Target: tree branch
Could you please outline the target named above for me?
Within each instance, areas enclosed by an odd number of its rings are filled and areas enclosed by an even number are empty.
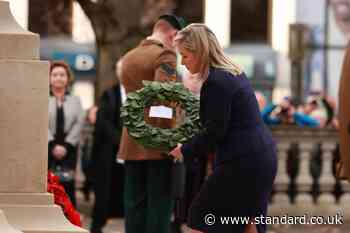
[[[104,1],[99,0],[94,2],[90,0],[76,0],[80,5],[84,12],[91,22],[94,31],[96,36],[96,39],[99,40],[102,38],[104,21],[105,14],[104,16],[103,9]]]
[[[80,5],[83,10],[87,16],[91,21],[92,23],[96,23],[94,21],[96,17],[98,14],[99,8],[98,4],[93,2],[90,0],[76,0]]]

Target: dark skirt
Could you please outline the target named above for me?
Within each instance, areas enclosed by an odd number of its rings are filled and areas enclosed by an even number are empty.
[[[202,231],[206,233],[233,233],[243,233],[246,225],[242,222],[233,224],[222,224],[220,218],[225,217],[255,217],[266,216],[268,203],[277,169],[276,152],[273,146],[266,151],[252,155],[243,156],[215,167],[213,173],[210,175],[191,205],[188,218],[188,226],[193,229]],[[259,233],[263,233],[267,230],[265,225],[259,224],[257,227]],[[215,223],[213,225],[213,215],[215,219]],[[205,222],[209,220],[209,225]]]
[[[193,200],[196,196],[200,190],[204,182],[207,171],[207,156],[203,156],[202,158],[195,159],[192,164],[187,164],[186,171],[185,191],[184,196],[180,199],[176,200],[175,204],[174,215],[174,222],[180,224],[186,222],[189,208]]]

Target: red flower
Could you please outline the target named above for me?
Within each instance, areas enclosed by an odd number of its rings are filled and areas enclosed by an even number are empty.
[[[48,185],[47,190],[48,192],[53,194],[54,196],[54,202],[61,207],[65,215],[70,222],[75,225],[81,227],[82,225],[79,213],[76,211],[64,189],[60,184],[59,182],[59,178],[52,173],[52,172],[48,171]]]

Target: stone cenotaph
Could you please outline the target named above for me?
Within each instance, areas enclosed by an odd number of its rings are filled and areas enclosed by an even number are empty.
[[[0,233],[68,233],[72,232],[81,233],[88,233],[83,229],[72,225],[65,217],[61,208],[54,204],[53,196],[47,192],[47,181],[48,105],[49,85],[48,81],[49,63],[39,60],[39,46],[40,40],[39,35],[26,31],[17,24],[10,11],[9,2],[0,0],[0,133],[0,211]],[[6,226],[8,222],[13,228]]]

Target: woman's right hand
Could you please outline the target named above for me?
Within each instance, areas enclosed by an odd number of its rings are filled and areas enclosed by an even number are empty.
[[[53,149],[53,156],[56,158],[54,159],[61,160],[66,156],[67,152],[66,148],[64,146],[60,145],[55,145],[55,147]]]
[[[183,155],[181,151],[182,144],[178,144],[176,148],[175,148],[170,152],[169,153],[170,155],[174,157],[175,161],[179,161],[177,160],[182,161],[183,159]]]

